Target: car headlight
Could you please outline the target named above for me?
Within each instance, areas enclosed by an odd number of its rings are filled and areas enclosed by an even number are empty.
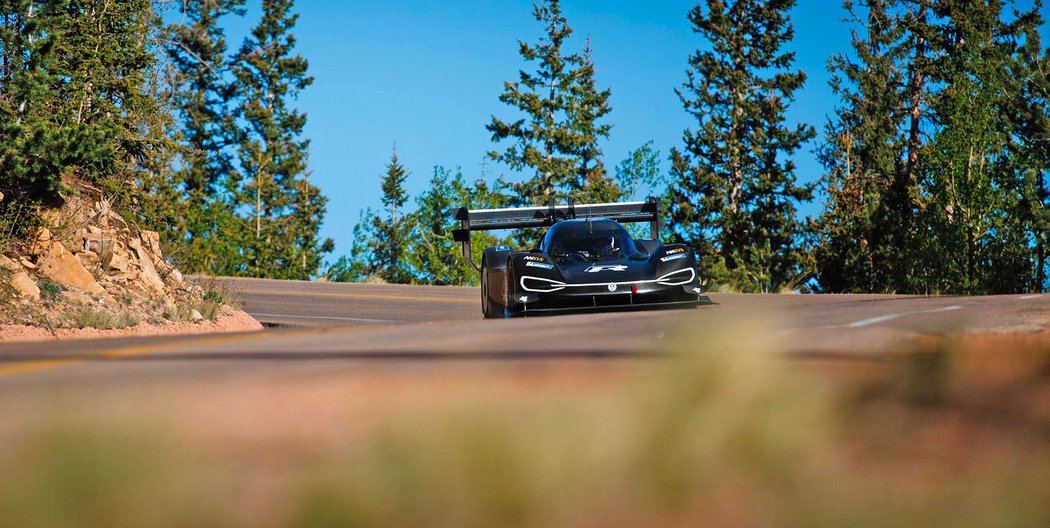
[[[671,286],[683,285],[689,283],[695,279],[696,275],[696,271],[691,266],[689,267],[665,274],[656,280],[657,284]]]
[[[523,290],[533,292],[554,292],[565,288],[565,283],[556,280],[526,275],[521,277],[520,284]]]

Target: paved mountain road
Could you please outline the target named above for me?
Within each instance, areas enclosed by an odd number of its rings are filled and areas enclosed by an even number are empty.
[[[247,311],[271,328],[258,333],[11,344],[0,344],[0,394],[32,388],[152,383],[158,380],[236,379],[239,375],[272,378],[310,374],[361,373],[376,365],[416,370],[453,365],[490,368],[539,363],[549,366],[563,360],[603,361],[642,357],[658,352],[673,351],[734,335],[766,337],[787,352],[862,357],[882,353],[917,335],[991,331],[1032,332],[1050,329],[1050,294],[976,297],[918,297],[883,295],[765,295],[711,294],[714,304],[693,310],[586,314],[497,321],[481,320],[477,288],[318,283],[251,279],[219,279]]]

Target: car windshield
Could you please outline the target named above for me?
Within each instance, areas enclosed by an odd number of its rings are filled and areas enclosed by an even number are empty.
[[[557,258],[578,257],[590,260],[631,255],[636,251],[632,240],[618,223],[606,220],[590,222],[575,222],[554,226],[548,234],[546,242],[548,254]]]

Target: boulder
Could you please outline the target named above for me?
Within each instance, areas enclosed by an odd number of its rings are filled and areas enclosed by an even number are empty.
[[[8,282],[13,289],[17,292],[20,297],[27,297],[35,299],[40,299],[40,291],[35,283],[23,269],[20,265],[11,260],[5,256],[0,255],[0,269],[10,272],[11,276]]]
[[[21,271],[21,267],[13,261],[3,255],[0,255],[0,269],[6,270],[12,272],[17,272]]]
[[[173,267],[166,277],[169,284],[170,284],[176,287],[181,287],[185,283],[185,279],[181,273],[178,269]]]
[[[151,256],[142,246],[141,242],[136,239],[131,239],[128,244],[138,258],[134,261],[139,267],[141,272],[138,278],[137,282],[148,290],[156,293],[162,296],[166,294],[164,282],[158,273],[153,263]]]
[[[98,303],[93,298],[83,293],[76,291],[63,291],[60,296],[67,302],[88,306],[92,306]]]
[[[108,269],[123,273],[125,273],[129,271],[130,264],[127,258],[119,252],[114,252],[109,254],[108,258],[104,263]]]
[[[112,237],[107,237],[100,234],[93,234],[89,233],[84,236],[84,243],[83,250],[86,252],[92,252],[98,255],[103,255],[113,251],[114,241]]]
[[[100,264],[100,260],[99,255],[93,252],[89,251],[76,253],[76,257],[81,261],[82,265],[86,268],[97,268]]]
[[[48,238],[49,242],[44,253],[38,254],[38,263],[40,273],[57,283],[65,287],[79,289],[103,297],[109,302],[114,302],[113,298],[103,289],[75,255],[67,251],[61,243]],[[44,238],[38,237],[37,243]]]
[[[24,272],[16,272],[10,281],[10,284],[21,297],[26,297],[35,300],[39,300],[41,291],[34,281]]]
[[[161,258],[162,256],[159,233],[152,231],[143,230],[140,234],[140,238],[144,244],[145,248],[152,252],[156,257]]]

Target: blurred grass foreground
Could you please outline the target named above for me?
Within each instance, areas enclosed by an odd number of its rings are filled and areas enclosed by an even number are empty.
[[[187,435],[170,422],[125,409],[101,428],[66,403],[40,402],[39,418],[5,422],[0,439],[0,525],[23,527],[181,526],[542,527],[678,526],[925,527],[1050,526],[1050,338],[1044,335],[987,335],[919,340],[906,350],[884,356],[848,359],[791,357],[779,353],[776,342],[744,327],[713,326],[692,339],[670,343],[667,357],[577,365],[567,380],[540,367],[519,365],[456,379],[451,395],[438,396],[451,383],[425,380],[411,389],[367,386],[350,390],[368,391],[369,420],[326,424],[345,433],[305,450],[262,442],[221,448]],[[430,402],[405,406],[399,401],[421,395]]]

